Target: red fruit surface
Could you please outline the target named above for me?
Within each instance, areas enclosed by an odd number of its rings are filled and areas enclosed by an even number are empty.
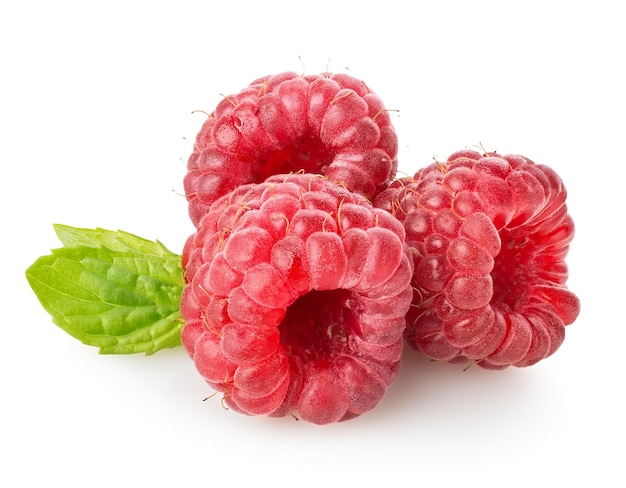
[[[320,174],[370,199],[394,178],[397,167],[397,138],[388,113],[379,97],[369,89],[365,83],[348,75],[324,73],[319,75],[300,76],[292,71],[257,79],[239,93],[225,97],[208,118],[197,135],[184,180],[184,186],[188,201],[190,217],[196,226],[215,200],[240,185],[261,182],[271,175],[298,172]]]
[[[414,263],[413,287],[414,291],[413,305],[407,315],[406,337],[411,346],[436,360],[465,363],[475,362],[485,369],[502,369],[508,366],[529,366],[553,354],[564,340],[565,326],[576,320],[580,307],[579,299],[566,287],[568,272],[565,260],[574,232],[574,225],[566,207],[566,190],[559,176],[551,169],[519,155],[482,154],[471,149],[453,153],[445,163],[434,163],[418,171],[413,178],[398,180],[376,198],[374,205],[389,211],[403,223]]]
[[[224,402],[236,411],[252,415],[284,416],[290,414],[317,424],[325,424],[353,418],[370,410],[378,404],[396,376],[404,341],[405,317],[412,299],[412,264],[406,252],[404,226],[388,212],[375,208],[363,197],[318,175],[292,174],[269,177],[264,183],[244,185],[216,200],[199,223],[197,232],[188,239],[182,255],[186,281],[181,307],[185,324],[182,334],[183,344],[202,375],[211,386],[224,394]]]

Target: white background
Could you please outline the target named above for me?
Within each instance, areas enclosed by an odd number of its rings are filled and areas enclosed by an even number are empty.
[[[604,487],[624,486],[624,321],[623,182],[625,123],[624,29],[618,1],[535,2],[279,1],[71,2],[6,2],[0,9],[0,106],[2,325],[0,429],[2,486],[167,486],[399,486],[563,486],[571,482]],[[398,379],[376,410],[349,422],[320,427],[290,418],[246,417],[223,409],[218,397],[203,401],[210,392],[180,347],[150,356],[105,356],[67,335],[53,324],[27,285],[24,271],[36,258],[59,246],[51,224],[120,229],[161,242],[177,253],[192,229],[181,192],[186,159],[204,116],[192,110],[211,111],[224,95],[235,93],[259,76],[286,71],[317,73],[326,70],[349,73],[365,81],[392,110],[400,142],[400,168],[407,174],[457,149],[481,143],[489,150],[522,154],[554,168],[564,179],[577,233],[568,256],[570,287],[582,300],[582,311],[557,354],[532,367],[493,372],[430,362],[414,353],[405,355]]]

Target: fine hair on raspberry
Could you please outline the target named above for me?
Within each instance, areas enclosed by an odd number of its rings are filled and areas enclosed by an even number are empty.
[[[183,344],[203,378],[216,390],[223,393],[224,405],[244,414],[278,416],[292,415],[315,424],[326,424],[350,419],[369,411],[378,404],[397,374],[404,341],[405,319],[413,294],[411,286],[412,264],[406,251],[404,226],[387,211],[373,207],[366,199],[320,175],[300,174],[273,175],[261,183],[243,185],[217,199],[199,222],[197,232],[187,240],[183,254],[186,282],[180,307],[185,323],[182,334]]]
[[[238,93],[224,97],[204,123],[196,137],[193,151],[188,160],[184,184],[191,221],[196,225],[216,199],[243,184],[260,183],[273,174],[283,174],[300,171],[324,175],[329,179],[371,199],[395,177],[397,166],[397,137],[388,112],[380,99],[364,82],[346,74],[299,75],[291,71],[259,78]]]
[[[580,309],[579,299],[567,288],[568,269],[565,260],[574,232],[574,224],[567,210],[565,188],[561,179],[552,169],[520,155],[502,155],[466,149],[453,153],[446,162],[436,162],[418,171],[413,178],[401,178],[377,197],[374,204],[389,211],[404,224],[407,241],[414,263],[414,302],[407,316],[406,336],[410,345],[435,360],[478,365],[486,369],[502,369],[508,366],[529,366],[553,354],[564,340],[565,327],[575,321]]]

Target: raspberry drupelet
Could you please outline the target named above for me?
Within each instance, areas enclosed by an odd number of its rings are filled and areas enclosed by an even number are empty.
[[[380,99],[365,83],[346,74],[325,74],[301,76],[290,71],[257,79],[237,94],[225,97],[210,115],[197,134],[193,151],[188,160],[184,186],[191,220],[196,226],[213,201],[242,184],[259,183],[272,175],[302,171],[309,173],[325,175],[329,179],[363,195],[370,200],[394,178],[397,167],[397,137],[388,112]]]
[[[519,155],[482,154],[473,150],[462,150],[452,154],[445,163],[436,162],[418,171],[414,177],[397,180],[374,201],[375,206],[386,209],[399,219],[405,227],[407,244],[414,260],[414,300],[407,318],[406,338],[411,346],[435,360],[478,365],[487,369],[502,369],[508,366],[529,366],[553,354],[564,340],[565,326],[576,320],[580,307],[579,299],[566,287],[568,272],[565,260],[574,232],[574,225],[566,207],[566,190],[560,177],[551,169]]]
[[[188,239],[183,254],[186,282],[181,307],[185,324],[182,334],[183,344],[203,377],[214,389],[224,393],[224,403],[238,412],[253,415],[283,416],[291,414],[315,424],[325,424],[349,419],[369,411],[377,405],[396,377],[404,341],[405,317],[412,299],[412,263],[406,251],[404,227],[390,213],[373,207],[365,198],[331,182],[321,175],[292,174],[271,176],[262,183],[243,185],[216,200],[199,223],[197,232]]]

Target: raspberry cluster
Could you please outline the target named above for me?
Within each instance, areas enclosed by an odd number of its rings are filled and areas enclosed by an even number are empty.
[[[224,405],[247,415],[294,416],[320,425],[350,419],[374,409],[396,377],[405,342],[434,360],[474,364],[487,369],[529,366],[553,354],[564,340],[565,326],[575,321],[581,304],[567,288],[565,259],[575,228],[567,211],[565,187],[552,169],[518,155],[483,154],[467,149],[419,170],[412,178],[397,178],[397,136],[381,100],[364,83],[344,74],[300,75],[285,73],[256,80],[238,94],[226,97],[210,115],[197,136],[185,179],[190,217],[197,230],[188,239],[182,254],[186,285],[182,296],[183,344],[207,384],[222,394]]]

